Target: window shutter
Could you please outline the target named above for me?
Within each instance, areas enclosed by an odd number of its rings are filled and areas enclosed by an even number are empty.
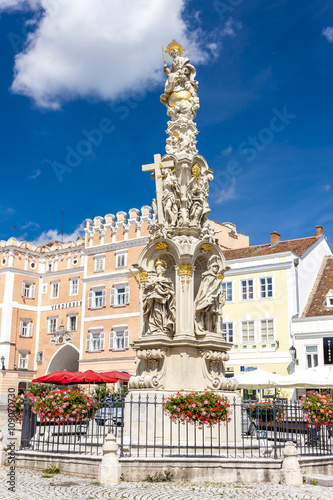
[[[32,284],[30,289],[31,289],[30,299],[31,298],[35,298],[35,284]]]
[[[125,304],[129,304],[130,302],[130,287],[128,286],[126,286],[125,291]]]
[[[25,282],[23,282],[22,285],[22,297],[26,296],[25,295]]]
[[[116,350],[117,348],[117,337],[116,332],[113,332],[113,348],[111,349]]]
[[[88,295],[88,308],[90,309],[94,308],[91,306],[93,306],[94,292],[92,291],[90,291]]]
[[[100,335],[100,350],[102,351],[104,350],[105,342],[105,335],[103,331]]]
[[[124,345],[125,349],[128,349],[129,347],[129,331],[127,330],[125,330],[124,335]]]
[[[115,306],[116,300],[117,290],[114,288],[112,288],[111,291],[111,297],[110,304],[113,308]]]
[[[106,296],[107,292],[106,289],[103,289],[102,294],[102,307],[105,307],[106,305]]]
[[[33,329],[33,323],[31,322],[29,322],[28,327],[28,336],[31,337],[32,337]]]
[[[88,333],[86,339],[86,351],[90,351],[90,340],[91,334]]]
[[[24,334],[23,333],[23,323],[24,322],[20,321],[20,335]]]
[[[109,349],[112,350],[113,348],[113,331],[110,331],[109,336]]]

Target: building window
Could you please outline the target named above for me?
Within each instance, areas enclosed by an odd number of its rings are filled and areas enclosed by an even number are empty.
[[[33,324],[31,320],[26,320],[22,319],[20,322],[20,334],[18,334],[22,337],[32,337],[33,325]]]
[[[120,307],[129,304],[130,300],[130,288],[129,286],[121,285],[114,285],[114,286],[111,290],[111,301],[110,303],[112,307]]]
[[[79,282],[79,278],[74,278],[70,280],[70,295],[77,295],[78,293]]]
[[[7,261],[7,260],[4,256],[1,261],[1,265],[4,266],[6,265]]]
[[[42,294],[46,294],[47,292],[47,284],[42,284]]]
[[[106,306],[106,291],[105,289],[101,289],[99,290],[91,291],[89,292],[88,303],[88,308],[91,309],[95,309],[102,308]]]
[[[28,369],[28,359],[29,355],[26,353],[19,353],[18,364],[18,368],[21,369]]]
[[[223,332],[225,335],[225,339],[227,342],[234,343],[234,329],[232,321],[227,323],[223,323]]]
[[[253,279],[248,279],[250,280],[241,280],[241,299],[244,300],[252,300],[254,297],[254,288]]]
[[[52,262],[48,262],[47,265],[47,271],[50,272],[52,271]]]
[[[260,298],[272,298],[273,296],[273,281],[272,277],[268,277],[266,278],[260,278]]]
[[[59,296],[59,282],[55,282],[51,283],[51,299],[58,298]]]
[[[22,287],[22,297],[27,298],[35,298],[35,284],[27,282],[23,282]]]
[[[122,327],[124,328],[114,328],[114,330],[110,332],[110,349],[115,351],[120,350],[124,350],[129,348],[129,333],[126,327]]]
[[[253,319],[248,321],[243,321],[241,322],[242,328],[242,343],[251,343],[255,342],[255,334],[254,323]]]
[[[261,342],[271,342],[275,340],[274,329],[274,320],[272,319],[263,319],[265,320],[260,320],[260,334]]]
[[[225,282],[223,283],[222,284],[222,288],[225,293],[226,300],[229,301],[233,301],[233,291],[232,282]]]
[[[122,253],[116,254],[116,268],[122,268],[126,267],[127,263],[127,252]]]
[[[43,351],[39,351],[38,353],[37,351],[36,358],[36,362],[39,363],[43,363],[44,359],[44,353]]]
[[[318,366],[318,346],[316,345],[307,345],[309,346],[305,346],[306,356],[306,368],[314,368]]]
[[[30,268],[33,269],[37,268],[36,267],[36,264],[33,260],[30,264]]]
[[[75,315],[71,315],[73,316],[69,316],[68,321],[68,330],[71,331],[76,331],[77,329],[77,316]]]
[[[94,333],[89,333],[87,334],[86,343],[86,350],[89,352],[99,352],[104,350],[104,333],[102,332],[98,332]]]
[[[57,329],[57,318],[49,318],[48,321],[48,333],[55,333]]]
[[[96,257],[95,260],[95,272],[103,272],[105,267],[105,258],[104,256],[102,257]]]
[[[326,306],[331,308],[332,306],[333,308],[333,290],[329,290],[329,291],[326,295]]]

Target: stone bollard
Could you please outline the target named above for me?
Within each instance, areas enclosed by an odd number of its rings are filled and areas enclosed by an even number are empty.
[[[117,484],[120,482],[121,468],[117,455],[118,446],[116,442],[114,434],[110,433],[105,437],[105,442],[102,448],[103,452],[103,456],[102,461],[99,467],[99,474],[98,481],[102,484]]]
[[[4,465],[5,464],[5,460],[6,456],[4,447],[3,442],[3,437],[4,437],[2,432],[0,429],[0,465]]]
[[[303,485],[303,477],[297,456],[298,456],[298,452],[296,446],[292,441],[288,441],[285,446],[283,450],[283,454],[284,458],[282,465],[281,474],[281,484],[288,486],[294,486],[298,487]]]

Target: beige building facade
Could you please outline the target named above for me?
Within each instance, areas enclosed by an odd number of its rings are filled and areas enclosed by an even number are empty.
[[[85,239],[79,237],[76,242],[52,242],[42,246],[38,246],[12,238],[7,241],[0,241],[0,358],[2,362],[0,382],[1,402],[6,402],[8,388],[24,389],[33,378],[59,370],[67,369],[71,371],[92,369],[97,371],[122,370],[135,374],[135,356],[130,344],[138,338],[140,318],[139,303],[139,289],[135,277],[135,265],[142,250],[148,239],[149,226],[154,218],[151,207],[145,205],[140,211],[136,209],[86,220]],[[212,222],[222,250],[249,247],[249,237],[237,232],[233,223]]]

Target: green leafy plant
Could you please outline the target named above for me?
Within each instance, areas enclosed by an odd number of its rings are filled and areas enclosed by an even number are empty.
[[[39,396],[43,394],[44,393],[46,394],[56,389],[58,387],[57,386],[53,384],[40,383],[36,383],[30,382],[27,391],[35,396]]]
[[[50,474],[43,473],[41,477],[44,478],[53,478],[53,476],[54,475]]]
[[[172,480],[173,476],[173,475],[170,470],[165,470],[163,474],[158,472],[157,472],[153,475],[147,474],[147,475],[144,480],[144,481],[151,482],[168,482]]]
[[[317,392],[311,392],[301,398],[301,404],[303,408],[304,414],[304,418],[306,422],[306,427],[315,426],[313,427],[329,426],[333,425],[333,398],[328,394],[321,394]]]
[[[23,415],[24,401],[26,395],[29,401],[33,401],[34,397],[35,396],[31,393],[25,392],[24,394],[20,394],[15,396],[10,400],[6,409],[8,412],[9,416],[13,418],[16,422],[22,422]]]
[[[268,427],[274,427],[274,415],[277,422],[279,421],[283,414],[283,405],[279,405],[277,401],[268,400],[266,401],[260,401],[250,402],[245,405],[248,414],[252,420],[256,420],[259,425],[265,425]]]
[[[164,411],[171,419],[175,423],[179,422],[183,424],[188,422],[201,428],[204,426],[210,427],[220,422],[230,422],[232,413],[228,399],[224,396],[211,391],[201,392],[194,392],[186,393],[181,391],[176,394],[171,396],[164,401],[163,407]]]
[[[95,403],[93,398],[76,389],[64,389],[60,390],[55,390],[34,399],[34,403],[33,412],[39,415],[41,422],[53,422],[57,424],[79,422],[83,422],[87,420],[96,403]]]
[[[60,473],[60,469],[58,467],[54,466],[51,466],[46,469],[42,471],[43,473],[48,474],[58,474]]]
[[[318,481],[317,481],[313,479],[311,479],[310,482],[311,485],[316,485],[314,486],[318,485]]]

